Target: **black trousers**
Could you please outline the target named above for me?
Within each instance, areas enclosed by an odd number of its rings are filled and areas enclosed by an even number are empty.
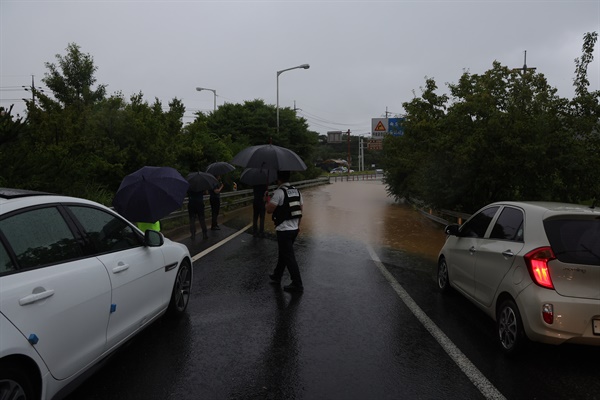
[[[205,220],[205,213],[204,202],[194,203],[196,202],[190,202],[188,205],[188,212],[190,228],[190,232],[193,238],[196,233],[196,226],[195,219],[198,218],[203,234],[207,234],[207,228]]]
[[[211,228],[213,227],[217,227],[218,225],[218,217],[220,209],[220,198],[216,197],[210,197],[210,200],[209,200],[211,208]]]
[[[265,204],[261,198],[260,202],[256,202],[256,200],[253,204],[253,234],[260,234],[264,233],[265,213],[266,213]]]
[[[286,267],[287,267],[289,273],[293,284],[299,286],[303,286],[299,268],[295,256],[293,245],[296,238],[299,232],[298,230],[291,230],[289,231],[277,231],[278,253],[278,261],[274,273],[275,277],[281,278]]]

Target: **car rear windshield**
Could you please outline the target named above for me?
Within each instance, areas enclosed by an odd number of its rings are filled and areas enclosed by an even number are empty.
[[[545,230],[552,248],[556,256],[561,262],[577,264],[594,265],[600,265],[600,219],[570,219],[558,219],[546,220],[544,223]]]

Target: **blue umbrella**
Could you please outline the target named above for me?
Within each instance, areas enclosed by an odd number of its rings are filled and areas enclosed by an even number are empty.
[[[130,221],[141,222],[155,222],[168,215],[177,209],[181,208],[189,186],[188,181],[182,177],[178,171],[170,167],[160,167],[146,166],[124,177],[112,203],[115,210]]]

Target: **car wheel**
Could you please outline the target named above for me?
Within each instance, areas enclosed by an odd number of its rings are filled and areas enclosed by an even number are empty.
[[[519,310],[513,300],[509,299],[504,301],[498,309],[496,321],[498,332],[498,337],[502,350],[508,354],[517,354],[524,346],[527,339],[524,330]]]
[[[172,316],[181,316],[185,311],[189,302],[192,280],[192,269],[189,260],[184,260],[180,266],[175,280],[170,302],[168,309],[168,313]]]
[[[0,399],[15,400],[25,400],[34,399],[34,386],[26,373],[13,365],[9,366],[6,362],[0,362]]]
[[[438,265],[437,276],[437,280],[438,288],[440,292],[447,292],[450,286],[449,282],[449,278],[447,262],[443,256],[439,261]]]

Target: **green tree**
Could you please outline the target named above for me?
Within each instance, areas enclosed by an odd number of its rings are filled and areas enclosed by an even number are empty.
[[[449,208],[471,212],[489,202],[500,200],[550,200],[579,202],[590,198],[589,187],[598,191],[598,180],[593,172],[598,169],[598,93],[587,93],[587,70],[596,36],[591,34],[584,37],[584,56],[578,60],[575,81],[577,97],[571,102],[557,96],[557,90],[549,85],[543,74],[530,71],[515,72],[494,62],[491,69],[480,75],[464,72],[457,84],[448,84],[450,96],[436,94],[437,86],[432,79],[427,79],[422,95],[403,105],[407,112],[404,137],[386,137],[384,144],[384,156],[388,191],[398,198],[416,198],[436,207]]]
[[[573,149],[573,156],[570,160],[569,166],[572,172],[571,177],[576,183],[581,199],[600,199],[600,180],[596,171],[600,170],[600,119],[600,91],[589,91],[588,67],[593,60],[593,54],[598,35],[597,32],[585,34],[583,38],[582,56],[574,60],[576,65],[574,82],[575,96],[570,103],[569,126],[573,138],[570,144]]]
[[[247,101],[242,104],[225,104],[209,115],[198,114],[194,124],[198,124],[194,129],[204,129],[227,146],[231,153],[230,158],[246,147],[271,143],[275,145],[292,149],[304,160],[308,167],[306,172],[296,174],[295,179],[317,176],[320,172],[314,165],[314,157],[318,141],[318,134],[308,130],[308,124],[305,119],[296,117],[295,111],[288,108],[280,109],[280,129],[278,135],[276,124],[276,106],[265,104],[263,100],[258,99],[251,101]],[[209,137],[207,143],[218,143]],[[226,159],[210,161],[228,161]],[[217,154],[223,156],[222,152]]]
[[[94,90],[92,87],[96,82],[94,75],[97,70],[92,57],[88,54],[83,54],[79,46],[74,43],[69,43],[66,49],[67,54],[64,56],[56,53],[57,64],[46,62],[46,68],[50,71],[45,74],[43,81],[46,85],[53,93],[54,97],[64,106],[75,106],[90,105],[103,99],[105,95],[105,85],[98,85]]]

